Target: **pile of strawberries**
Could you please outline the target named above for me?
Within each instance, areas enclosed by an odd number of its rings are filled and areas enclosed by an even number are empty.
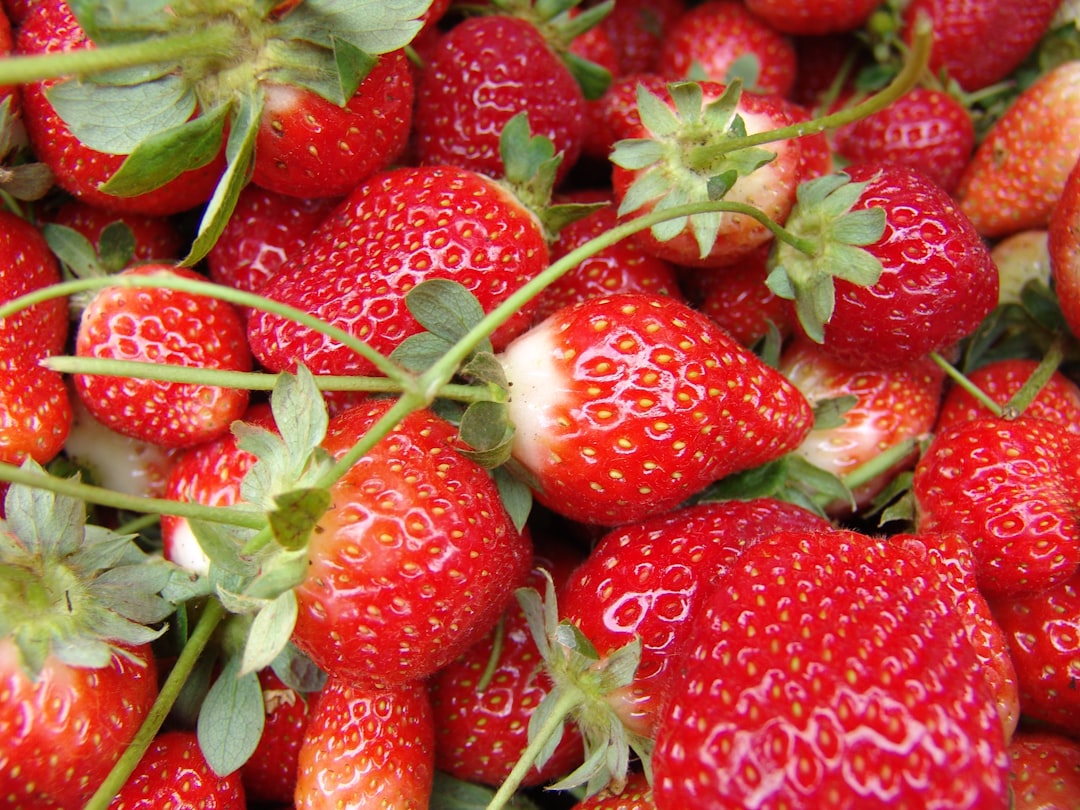
[[[1053,0],[497,0],[451,6],[450,0],[175,0],[2,0],[0,43],[0,804],[7,808],[563,808],[617,810],[712,808],[1080,808],[1080,20],[1076,3]]]

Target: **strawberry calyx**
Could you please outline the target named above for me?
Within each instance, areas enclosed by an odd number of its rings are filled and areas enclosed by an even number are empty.
[[[132,538],[86,522],[86,505],[77,499],[14,483],[5,497],[5,515],[0,532],[0,634],[13,638],[23,667],[29,676],[35,678],[51,655],[71,666],[98,668],[107,666],[114,653],[129,656],[128,649],[148,643],[165,632],[161,624],[175,611],[175,605],[161,595],[178,572],[172,564],[144,553]],[[30,460],[22,466],[33,472],[44,472]]]
[[[32,201],[42,198],[53,186],[54,178],[50,169],[42,162],[23,160],[25,137],[19,116],[12,110],[12,96],[8,95],[0,101],[0,197],[21,201]]]
[[[637,756],[648,773],[652,742],[630,730],[620,717],[617,707],[619,693],[632,683],[641,655],[641,641],[637,638],[602,658],[594,646],[572,622],[559,620],[554,583],[549,573],[544,570],[546,581],[544,596],[533,588],[520,588],[516,595],[553,686],[535,710],[529,722],[529,743],[487,806],[487,810],[498,810],[506,805],[531,767],[543,765],[559,743],[566,720],[573,721],[581,732],[585,748],[585,759],[577,769],[549,788],[559,790],[583,786],[587,796],[610,786],[617,793],[629,775],[631,751]]]

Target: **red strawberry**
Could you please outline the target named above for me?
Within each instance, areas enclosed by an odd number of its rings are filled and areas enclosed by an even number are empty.
[[[888,161],[917,168],[946,191],[953,191],[972,156],[975,145],[974,124],[966,108],[955,98],[941,91],[917,86],[882,110],[838,128],[833,135],[837,152],[851,163]]]
[[[308,545],[309,566],[304,581],[295,589],[299,612],[292,640],[326,672],[359,685],[391,686],[431,675],[491,629],[527,571],[531,552],[527,539],[515,529],[500,500],[497,487],[485,469],[456,452],[456,431],[449,423],[423,410],[410,414],[331,487],[332,505],[319,521]],[[392,402],[381,400],[338,413],[332,420],[323,447],[336,457],[349,450],[388,410]]]
[[[778,31],[801,36],[830,34],[852,31],[861,27],[879,3],[875,0],[800,0],[745,0],[747,8]]]
[[[1061,0],[974,0],[914,0],[904,6],[903,17],[904,30],[909,35],[919,14],[928,15],[933,27],[933,46],[929,66],[935,72],[944,71],[966,91],[974,92],[1006,78],[1025,58],[1046,31]]]
[[[1069,173],[1061,198],[1056,205],[1050,219],[1047,235],[1047,249],[1049,253],[1051,274],[1063,317],[1074,335],[1080,335],[1080,160],[1077,161]]]
[[[849,531],[781,532],[749,546],[717,585],[699,620],[661,720],[652,762],[654,797],[659,810],[694,807],[902,807],[1007,808],[1007,762],[1001,724],[960,617],[954,613],[952,599],[927,558],[898,546]]]
[[[1006,636],[1017,675],[1022,716],[1041,724],[1048,724],[1075,739],[1080,732],[1080,690],[1076,689],[1080,673],[1080,657],[1076,654],[1080,645],[1080,573],[1042,592],[1033,595],[990,600],[994,615]]]
[[[14,37],[10,15],[6,12],[0,12],[0,56],[7,56],[11,54],[14,44]],[[19,88],[15,85],[0,86],[0,104],[6,99],[11,99],[9,109],[13,111],[18,110],[20,105],[20,95]]]
[[[669,79],[704,78],[723,83],[730,82],[734,77],[731,73],[733,68],[742,76],[751,75],[746,81],[747,90],[778,96],[787,96],[794,85],[796,73],[796,52],[791,40],[748,10],[743,3],[732,0],[707,0],[692,7],[671,25],[663,41],[656,68],[657,72]],[[756,63],[744,72],[738,68],[750,58]]]
[[[250,371],[252,363],[238,311],[227,302],[170,289],[151,287],[110,287],[98,292],[84,311],[76,340],[77,356],[131,360],[190,367]],[[75,376],[76,392],[95,418],[119,433],[167,447],[184,447],[210,440],[225,433],[248,405],[248,391],[207,385],[81,374]],[[201,281],[202,276],[186,268],[150,263],[123,271],[128,276],[149,276],[158,273]]]
[[[104,229],[114,223],[120,222],[129,229],[134,242],[132,259],[140,261],[175,261],[181,257],[182,237],[176,225],[170,218],[145,215],[137,212],[116,212],[76,199],[65,203],[47,217],[50,223],[71,228],[79,232],[94,246],[100,245]]]
[[[199,808],[203,810],[243,810],[247,805],[239,771],[226,775],[217,775],[205,760],[194,732],[174,730],[161,733],[157,736],[124,786],[109,805],[109,810],[180,810],[184,808]]]
[[[546,288],[538,297],[535,319],[539,321],[563,307],[588,298],[620,292],[641,292],[669,296],[681,301],[682,297],[674,267],[669,263],[642,251],[636,240],[630,237],[588,257]],[[551,245],[551,260],[555,261],[617,225],[618,216],[608,193],[603,191],[585,191],[562,196],[561,201],[577,203],[605,202],[609,204],[562,228]]]
[[[330,807],[394,807],[403,810],[420,810],[427,807],[431,797],[434,772],[434,735],[430,705],[423,683],[409,683],[388,691],[367,690],[353,686],[340,679],[331,678],[321,692],[309,720],[299,757],[299,776],[294,800],[296,810],[314,810]]]
[[[807,397],[812,406],[843,397],[853,398],[851,405],[838,416],[838,423],[813,429],[795,452],[816,466],[843,478],[869,463],[887,450],[906,441],[918,441],[929,436],[937,418],[944,377],[938,366],[926,358],[878,369],[847,366],[832,359],[819,345],[802,339],[789,344],[782,355],[778,370]],[[852,493],[856,510],[864,508],[902,471],[913,466],[917,457],[917,449],[913,444],[907,456],[854,487]],[[833,502],[827,508],[830,514],[838,515],[851,510],[851,504]]]
[[[255,146],[252,182],[266,189],[298,197],[336,197],[348,193],[364,178],[394,162],[404,150],[410,129],[414,98],[412,74],[404,51],[398,50],[381,55],[345,105],[334,104],[308,89],[288,84],[266,82],[263,87],[266,99]]]
[[[641,658],[632,683],[607,698],[627,728],[647,738],[654,736],[657,718],[671,680],[677,676],[682,648],[699,619],[701,607],[708,599],[717,580],[726,574],[746,546],[777,531],[828,528],[828,521],[801,507],[766,497],[748,501],[724,501],[697,504],[612,531],[602,537],[584,563],[578,567],[560,593],[560,615],[578,627],[603,658],[638,637],[642,643]]]
[[[1055,371],[1023,412],[1026,417],[1045,419],[1059,423],[1071,433],[1080,433],[1080,387],[1060,371]],[[968,381],[1000,406],[1005,406],[1038,367],[1038,361],[1018,358],[993,361],[966,374]],[[994,416],[989,409],[964,387],[955,384],[949,390],[941,406],[936,429],[940,431],[955,423]]]
[[[1013,798],[1012,810],[1048,810],[1052,808],[1080,808],[1080,743],[1065,736],[1043,731],[1025,731],[1017,735],[1009,745],[1010,765],[1010,782]]]
[[[852,183],[843,183],[844,174],[822,178],[800,188],[800,204],[784,226],[793,233],[815,240],[852,231],[856,215],[869,225],[876,209],[884,213],[884,232],[874,240],[870,228],[852,245],[833,245],[816,260],[786,244],[777,244],[769,284],[777,293],[794,298],[802,329],[837,359],[853,365],[904,363],[949,346],[969,334],[998,303],[998,276],[985,243],[946,192],[917,170],[888,163],[863,163],[848,168],[845,173]]]
[[[28,457],[44,465],[56,457],[63,447],[71,430],[73,415],[68,389],[62,374],[25,361],[15,364],[8,362],[6,368],[0,368],[0,411],[5,415],[0,422],[0,461],[18,465]]]
[[[620,0],[600,24],[608,33],[619,55],[619,75],[655,71],[659,54],[668,31],[689,7],[684,0]]]
[[[959,533],[974,547],[979,588],[989,599],[1043,591],[1072,577],[1080,564],[1080,526],[1076,521],[1075,505],[1080,489],[1080,461],[1075,453],[1076,437],[1059,424],[1041,419],[1023,417],[1013,420],[988,418],[956,423],[937,434],[916,467],[913,486],[918,506],[919,531]]]
[[[161,215],[185,211],[209,199],[223,167],[223,161],[219,159],[183,173],[158,189],[131,197],[121,197],[103,192],[98,188],[116,173],[126,156],[118,154],[110,154],[87,147],[60,117],[47,97],[47,90],[58,82],[51,79],[22,86],[23,115],[31,145],[37,157],[51,169],[60,187],[77,197],[105,208],[142,214]],[[16,52],[24,55],[66,52],[93,47],[65,0],[41,0],[30,9],[17,34]]]
[[[525,470],[539,500],[559,513],[585,523],[615,526],[667,511],[714,480],[783,455],[801,442],[812,425],[809,406],[797,390],[703,315],[670,298],[637,293],[626,293],[588,300],[559,311],[512,343],[500,357],[510,388],[510,418],[516,428],[512,448],[513,460]]]
[[[36,226],[6,210],[0,210],[0,302],[8,302],[20,296],[57,283],[61,280],[60,267],[46,240]],[[58,297],[26,308],[0,321],[0,360],[5,366],[33,362],[44,356],[63,353],[69,332],[67,303]]]
[[[644,772],[636,771],[630,774],[621,790],[605,790],[587,797],[574,804],[571,810],[655,810],[656,805],[653,800],[651,787]]]
[[[1054,208],[1061,196],[1069,173],[1080,157],[1080,59],[1063,63],[1045,73],[1016,99],[983,139],[954,191],[961,208],[982,235],[991,238],[1005,236],[1027,228],[1045,227]]]
[[[539,221],[507,190],[481,174],[450,166],[395,169],[380,173],[360,184],[312,236],[308,245],[288,260],[260,290],[263,295],[299,308],[362,338],[377,350],[387,353],[421,328],[405,307],[404,294],[425,279],[446,278],[459,282],[477,296],[486,311],[494,307],[548,264],[548,247]],[[316,374],[360,374],[374,371],[372,363],[339,344],[279,315],[256,311],[248,322],[248,337],[256,358],[271,370],[288,370],[303,362]],[[492,336],[500,346],[531,323],[531,307],[525,307]]]

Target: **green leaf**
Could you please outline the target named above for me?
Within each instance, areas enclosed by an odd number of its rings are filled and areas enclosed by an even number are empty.
[[[864,246],[873,244],[883,237],[886,225],[886,213],[883,208],[875,207],[874,208],[851,211],[836,218],[831,225],[831,236],[838,242],[854,246]]]
[[[612,77],[610,71],[598,64],[582,57],[570,50],[566,50],[561,55],[562,60],[580,87],[584,96],[588,100],[599,100],[611,85]]]
[[[470,404],[462,416],[460,426],[461,437],[472,449],[481,451],[489,450],[505,443],[511,431],[508,406],[504,403],[488,401],[481,401]]]
[[[97,252],[103,268],[110,272],[116,272],[125,268],[135,259],[136,241],[132,228],[121,220],[117,220],[106,225],[102,230],[98,241]]]
[[[662,99],[647,88],[643,83],[639,83],[636,89],[636,101],[640,119],[644,127],[653,135],[661,138],[672,135],[680,129],[681,122],[675,112],[666,101]]]
[[[734,81],[740,81],[745,87],[750,88],[756,87],[760,76],[761,66],[758,56],[753,51],[738,56],[729,66],[723,80],[726,85]]]
[[[414,373],[422,373],[440,361],[445,354],[453,348],[453,343],[428,332],[422,332],[408,337],[396,346],[389,356],[389,360]]]
[[[71,271],[76,278],[89,278],[97,275],[100,267],[99,258],[92,243],[80,232],[68,226],[52,223],[45,223],[41,230],[52,251]]]
[[[472,382],[483,384],[493,385],[505,391],[508,387],[508,383],[503,366],[493,352],[487,351],[478,351],[473,354],[460,370],[461,375]]]
[[[503,467],[498,467],[492,470],[492,475],[499,491],[502,502],[516,528],[520,533],[524,529],[533,505],[533,497],[531,488]]]
[[[493,788],[460,780],[438,769],[434,775],[434,784],[428,810],[487,810],[496,793]],[[507,810],[540,810],[539,806],[532,801],[525,793],[519,792],[513,795],[504,806]]]
[[[633,181],[621,200],[618,211],[620,217],[633,213],[647,204],[667,194],[670,188],[670,183],[663,173],[654,168],[648,170]]]
[[[430,279],[419,284],[406,294],[406,305],[416,320],[429,332],[452,343],[461,339],[484,318],[484,310],[476,298],[460,283],[444,279]],[[489,345],[480,350],[491,351]]]
[[[882,262],[873,254],[861,247],[836,243],[831,243],[826,247],[825,260],[832,269],[835,277],[859,286],[870,286],[877,283],[883,271]]]
[[[166,32],[175,24],[171,19],[174,15],[163,13],[172,0],[68,0],[67,4],[89,38],[98,45],[142,39],[149,31]]]
[[[701,86],[698,82],[676,82],[668,84],[668,91],[674,104],[676,114],[683,124],[697,122],[701,118],[704,95]]]
[[[245,673],[253,673],[270,666],[284,651],[292,634],[298,613],[298,608],[295,591],[288,590],[269,602],[265,607],[255,613],[244,648],[240,672]]]
[[[372,70],[378,61],[378,57],[357,47],[347,40],[339,37],[334,36],[331,40],[339,85],[338,106],[344,106],[355,94],[359,86]]]
[[[188,523],[200,547],[214,566],[227,573],[239,576],[249,576],[255,573],[256,568],[252,562],[241,558],[239,552],[244,542],[250,534],[250,530],[241,529],[214,522],[189,518]]]
[[[78,549],[83,540],[86,521],[86,506],[82,501],[32,486],[15,483],[11,485],[5,499],[5,521],[7,529],[20,539],[29,551],[40,553],[44,560],[53,561],[70,554]],[[35,462],[28,460],[21,465],[22,469],[44,474],[42,468]]]
[[[815,207],[820,205],[839,188],[845,185],[850,185],[850,178],[846,173],[836,172],[811,179],[800,184],[796,190],[797,204],[802,207]],[[837,213],[844,213],[851,207],[849,205]]]
[[[283,22],[287,33],[291,36],[330,46],[334,36],[347,41],[356,48],[372,54],[388,53],[409,44],[421,28],[421,18],[431,4],[431,0],[307,0],[295,8]]]
[[[813,430],[827,430],[843,426],[847,423],[843,415],[858,403],[858,398],[854,395],[845,395],[818,401],[814,407],[814,419]]]
[[[280,494],[275,499],[278,509],[267,514],[271,531],[276,541],[283,547],[290,550],[306,547],[312,531],[331,503],[331,496],[329,490],[307,488]]]
[[[200,748],[211,768],[219,775],[224,776],[237,770],[248,760],[258,745],[265,723],[265,709],[260,685],[256,673],[240,674],[240,660],[234,657],[228,661],[208,691],[200,712],[196,729]]]
[[[315,382],[313,375],[305,365],[299,364],[294,374],[281,374],[276,381],[270,397],[271,407],[275,423],[291,458],[300,463],[307,459],[315,448],[319,447],[325,438],[329,422],[329,418],[325,399]]]
[[[283,683],[290,688],[302,693],[314,693],[322,689],[326,682],[328,676],[290,640],[282,649],[270,664],[274,672]]]
[[[611,162],[622,168],[630,170],[639,170],[655,164],[665,156],[667,148],[661,143],[652,139],[624,139],[617,142],[610,156]]]
[[[103,192],[120,197],[135,196],[163,186],[183,173],[206,165],[219,156],[228,110],[225,105],[213,111],[152,134],[140,141],[109,180],[100,187]]]
[[[196,98],[190,87],[180,77],[170,75],[147,83],[132,85],[107,85],[71,79],[54,84],[46,92],[46,97],[77,138],[94,150],[110,154],[130,154],[147,138],[183,125],[196,110]]]

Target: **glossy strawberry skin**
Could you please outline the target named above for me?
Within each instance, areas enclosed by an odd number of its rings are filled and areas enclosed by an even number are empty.
[[[979,587],[988,598],[1001,598],[1039,592],[1071,578],[1080,564],[1080,526],[1076,521],[1075,505],[1080,489],[1080,462],[1076,455],[1076,437],[1060,425],[1045,420],[1023,417],[1013,420],[990,418],[958,423],[937,433],[914,471],[913,489],[918,505],[919,531],[956,532],[970,542],[975,554]]]
[[[751,56],[757,59],[759,70],[757,81],[749,90],[782,97],[788,95],[794,84],[796,72],[796,55],[794,46],[790,39],[751,13],[743,3],[730,0],[708,0],[688,10],[672,24],[663,41],[656,68],[657,72],[671,80],[686,79],[694,66],[699,66],[707,78],[717,82],[729,82],[729,70],[738,59]]]
[[[707,502],[683,508],[606,533],[560,591],[560,616],[576,624],[603,657],[639,637],[642,643],[642,656],[632,684],[610,697],[626,727],[649,739],[655,734],[657,716],[671,682],[680,665],[679,656],[716,581],[727,572],[747,545],[776,531],[829,528],[829,521],[796,505],[767,498],[744,501]]]
[[[688,5],[684,0],[621,0],[601,22],[618,52],[620,75],[642,72],[655,71],[665,37],[672,25],[686,12]]]
[[[613,526],[667,511],[712,481],[783,455],[798,445],[810,429],[811,413],[804,397],[785,380],[700,313],[667,297],[625,292],[561,309],[510,345],[500,358],[510,384],[510,418],[516,427],[512,455],[527,472],[538,499],[560,514],[582,522]]]
[[[76,356],[130,360],[236,371],[250,371],[253,364],[238,311],[227,302],[164,288],[108,287],[98,293],[84,311],[76,339]],[[248,390],[205,385],[89,375],[75,375],[76,392],[95,418],[124,435],[168,447],[190,446],[222,436],[248,406]],[[205,281],[198,273],[183,267],[152,263],[129,268],[125,274],[144,276],[161,273]]]
[[[387,354],[420,328],[404,305],[405,292],[429,278],[447,278],[465,285],[488,311],[547,265],[549,253],[540,225],[509,193],[478,173],[450,166],[395,169],[380,173],[359,185],[322,224],[306,247],[285,265],[260,289],[263,295],[302,309],[367,341],[374,348]],[[372,364],[340,344],[280,316],[257,311],[248,321],[248,336],[253,352],[263,365],[277,371],[293,369],[301,361],[317,374],[361,374],[373,372]],[[529,326],[533,308],[525,306],[491,337],[498,347]]]
[[[89,148],[76,138],[45,96],[56,79],[22,85],[23,116],[30,142],[36,156],[52,170],[60,187],[79,198],[108,209],[154,215],[173,214],[188,210],[208,200],[224,167],[223,155],[200,168],[189,170],[158,189],[132,197],[121,197],[104,193],[98,188],[116,172],[126,156],[106,154]],[[21,54],[50,53],[93,47],[64,0],[44,0],[31,8],[17,35],[16,52]]]
[[[76,199],[65,203],[49,215],[48,222],[72,228],[82,234],[95,246],[99,244],[103,230],[113,222],[121,222],[129,228],[134,238],[134,252],[132,258],[138,261],[175,261],[180,258],[182,245],[181,234],[172,219],[129,212],[117,212]]]
[[[71,431],[73,412],[68,387],[62,375],[55,371],[39,366],[25,363],[0,369],[0,411],[4,416],[0,423],[0,461],[12,464],[20,464],[29,457],[44,465],[60,453]]]
[[[1005,746],[999,719],[989,692],[974,675],[979,667],[962,623],[925,558],[855,532],[781,532],[748,547],[727,575],[720,579],[702,614],[661,719],[653,759],[655,801],[659,810],[692,807],[798,806],[868,808],[945,806],[983,809],[1008,807]]]
[[[298,778],[299,753],[310,716],[318,694],[305,694],[289,687],[269,668],[258,673],[265,709],[265,725],[257,747],[240,771],[246,797],[252,802],[288,804],[292,802]]]
[[[535,26],[529,21],[500,13],[466,19],[449,30],[433,48],[418,83],[414,131],[414,149],[419,162],[429,165],[455,165],[499,178],[504,173],[498,140],[506,123],[517,113],[527,112],[532,135],[546,135],[563,158],[558,171],[563,177],[580,155],[584,138],[585,102],[581,88]]]
[[[876,283],[865,288],[837,278],[835,307],[831,319],[824,326],[824,348],[837,359],[853,365],[906,362],[947,347],[969,334],[998,303],[998,274],[984,242],[950,197],[926,176],[910,168],[878,162],[858,164],[845,170],[854,182],[869,182],[852,210],[880,207],[886,211],[885,235],[865,249],[882,261],[883,273]]]
[[[108,666],[100,669],[71,668],[51,658],[35,684],[26,676],[18,662],[11,638],[0,640],[0,735],[0,796],[11,810],[80,810],[102,782],[137,731],[157,695],[157,670],[149,646],[130,651],[141,664],[115,654]]]
[[[874,0],[746,0],[746,8],[778,31],[793,35],[810,36],[832,34],[856,30],[864,24],[872,12],[879,4]]]
[[[46,240],[36,226],[6,210],[0,210],[0,301],[7,302],[18,297],[61,281],[60,267]],[[27,364],[48,355],[61,353],[65,347],[69,330],[67,303],[63,298],[57,298],[28,307],[0,321],[0,362],[5,366]]]
[[[392,807],[404,810],[421,810],[429,806],[434,772],[434,735],[430,705],[423,683],[409,683],[392,690],[360,689],[340,679],[331,678],[321,692],[308,723],[299,755],[299,773],[294,805],[297,810],[317,810],[328,807]]]
[[[252,182],[263,188],[303,198],[336,197],[348,193],[364,178],[385,167],[398,158],[404,150],[410,132],[414,94],[412,74],[404,51],[395,51],[381,56],[344,107],[336,105],[306,89],[273,83],[263,84],[266,101],[256,140]]]
[[[201,752],[196,734],[190,731],[175,730],[160,733],[151,744],[134,772],[109,806],[110,810],[154,810],[188,808],[199,808],[203,810],[242,810],[246,805],[246,799],[239,771],[224,776],[214,773]]]
[[[1066,736],[1046,731],[1026,731],[1017,735],[1009,745],[1010,765],[1010,783],[1014,797],[1013,810],[1042,810],[1050,808],[1071,808],[1080,806],[1080,743]]]
[[[1046,227],[1054,207],[1060,199],[1069,174],[1080,155],[1080,60],[1065,62],[1043,74],[1015,100],[982,141],[961,177],[955,193],[961,208],[982,235],[988,238],[998,238],[1029,228]]]
[[[529,541],[515,529],[486,470],[455,452],[456,431],[450,424],[428,412],[422,410],[409,415],[331,488],[332,505],[319,522],[309,544],[310,565],[306,578],[295,590],[300,610],[292,640],[326,672],[364,686],[392,686],[431,675],[491,629],[527,572],[531,555]],[[347,451],[391,406],[383,400],[344,411],[332,419],[323,446],[337,457]]]
[[[1080,334],[1080,158],[1068,175],[1062,194],[1051,215],[1047,235],[1047,248],[1049,255],[1051,274],[1063,316],[1072,334]]]

